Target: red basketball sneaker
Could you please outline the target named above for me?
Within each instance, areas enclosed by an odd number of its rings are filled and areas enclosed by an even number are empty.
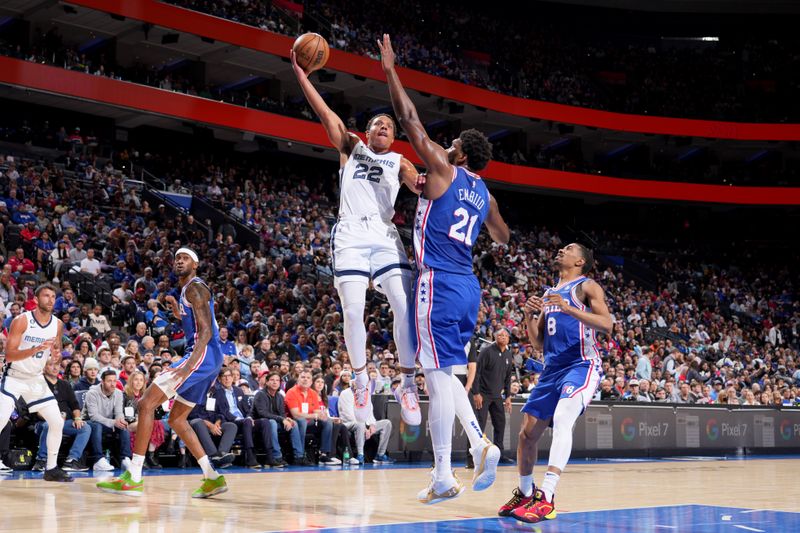
[[[536,523],[542,521],[555,519],[557,515],[554,505],[554,501],[548,502],[541,490],[536,490],[532,499],[528,504],[518,507],[512,511],[510,515],[516,519],[528,523]]]
[[[532,501],[536,492],[535,487],[530,496],[525,497],[518,487],[513,490],[512,498],[498,510],[498,515],[502,517],[511,516],[512,511],[519,507],[525,506]]]

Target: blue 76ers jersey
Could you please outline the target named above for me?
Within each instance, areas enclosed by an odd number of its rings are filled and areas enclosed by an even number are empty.
[[[419,270],[428,269],[459,274],[473,274],[472,255],[472,247],[478,236],[482,225],[489,212],[490,195],[486,186],[479,176],[461,167],[454,167],[454,173],[450,187],[441,197],[434,200],[425,199],[421,194],[419,198],[414,225],[414,243],[416,264]]]
[[[182,326],[185,333],[186,341],[185,354],[191,354],[195,345],[198,329],[194,312],[190,303],[185,295],[186,288],[192,283],[200,283],[208,289],[207,285],[199,278],[195,277],[186,284],[181,291],[180,302],[180,311]],[[222,353],[219,336],[219,331],[215,316],[214,309],[213,292],[209,302],[211,319],[212,335],[207,346],[207,353],[212,354],[212,362],[215,364],[221,364],[222,360]]]
[[[544,336],[543,349],[546,367],[563,367],[584,361],[594,361],[599,364],[601,360],[594,329],[588,327],[575,318],[561,311],[560,306],[550,305],[544,305]],[[572,306],[585,311],[589,310],[577,297],[577,288],[589,278],[581,276],[559,288],[551,288],[546,291],[545,295],[557,293]]]

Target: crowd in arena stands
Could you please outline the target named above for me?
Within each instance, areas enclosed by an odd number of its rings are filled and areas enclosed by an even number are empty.
[[[609,175],[639,179],[658,179],[732,185],[792,185],[800,181],[800,168],[790,160],[784,161],[770,157],[751,162],[734,158],[724,158],[713,150],[704,151],[702,156],[685,161],[673,156],[664,156],[656,147],[640,145],[640,155],[608,158],[584,153],[579,138],[560,137],[571,141],[566,144],[541,143],[529,146],[524,138],[512,135],[495,141],[494,159],[512,164],[572,172]],[[137,63],[128,67],[122,66],[101,51],[79,54],[77,45],[64,43],[56,26],[35,38],[33,46],[27,47],[0,40],[0,53],[29,61],[44,63],[99,76],[104,76],[260,110],[312,121],[318,120],[302,96],[286,96],[281,99],[273,98],[261,91],[209,86],[189,75],[183,76],[180,72],[163,70],[160,66]],[[458,134],[454,123],[438,124],[430,131],[431,137],[442,145]],[[367,118],[363,112],[353,116],[343,115],[348,127],[353,130],[364,130]],[[62,131],[48,135],[59,140],[71,136],[71,132]],[[401,130],[397,138],[405,138]],[[95,142],[90,137],[86,143]],[[37,130],[47,130],[46,126]]]
[[[77,155],[67,142],[66,165],[3,156],[0,164],[0,300],[6,332],[13,317],[34,307],[33,288],[47,280],[59,288],[54,314],[65,323],[61,364],[48,367],[46,375],[72,421],[65,431],[75,436],[67,453],[71,469],[109,469],[130,459],[130,441],[136,430],[136,403],[147,383],[183,353],[183,331],[164,306],[165,296],[179,294],[172,267],[174,251],[189,243],[204,260],[199,273],[212,287],[226,365],[205,404],[198,404],[189,418],[216,466],[230,465],[237,437],[244,465],[259,469],[261,465],[362,463],[370,458],[363,445],[371,438],[378,449],[372,461],[387,462],[386,447],[391,426],[381,419],[360,426],[352,415],[349,389],[352,370],[344,341],[341,308],[333,287],[328,242],[337,206],[331,180],[307,175],[312,165],[291,169],[249,164],[226,165],[175,153],[152,158],[165,167],[180,160],[165,177],[172,183],[180,176],[186,187],[250,226],[260,236],[260,249],[240,244],[230,223],[210,229],[189,215],[170,213],[163,205],[153,209],[110,163],[100,162],[93,153]],[[800,402],[800,305],[790,267],[752,270],[732,264],[724,268],[698,254],[689,263],[679,254],[662,267],[657,288],[649,289],[635,283],[601,258],[593,275],[605,289],[614,318],[613,334],[599,337],[605,377],[597,399],[747,405],[790,405]],[[484,290],[474,342],[491,342],[500,327],[509,330],[515,369],[511,394],[523,398],[537,383],[542,357],[527,341],[522,310],[527,297],[556,282],[548,264],[564,241],[554,228],[515,227],[510,246],[494,245],[484,235],[476,245],[475,267]],[[389,395],[399,382],[390,308],[379,292],[369,290],[366,311],[368,369],[375,395]],[[157,413],[147,458],[149,468],[160,468],[159,455],[174,454],[182,467],[190,463],[183,444],[169,429],[166,403]],[[7,453],[11,435],[42,459],[45,427],[19,404],[16,418],[0,435],[0,453]],[[396,222],[408,220],[410,198],[399,205]],[[426,394],[424,375],[416,376],[420,394]]]
[[[646,38],[597,34],[603,29],[595,27],[589,32],[576,31],[570,19],[538,13],[520,17],[517,9],[497,9],[489,4],[468,9],[420,1],[386,4],[376,11],[367,0],[329,0],[304,3],[311,31],[322,31],[332,47],[377,59],[376,40],[389,31],[401,65],[438,76],[508,94],[558,103],[639,114],[750,121],[797,121],[800,112],[791,96],[798,85],[797,54],[791,41],[767,37],[751,37],[737,42],[701,42],[702,46],[667,46],[658,36]],[[236,2],[225,0],[167,0],[174,4],[282,34],[297,35],[304,31],[301,20],[294,22],[267,0]]]

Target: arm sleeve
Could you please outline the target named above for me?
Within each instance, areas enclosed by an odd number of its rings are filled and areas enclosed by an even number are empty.
[[[506,365],[506,373],[504,383],[504,390],[505,398],[510,397],[510,390],[511,378],[513,371],[514,366],[512,357],[510,353],[508,355],[509,364]]]
[[[123,398],[124,394],[120,390],[115,390],[114,395],[114,420],[124,417],[124,405]]]
[[[75,393],[71,386],[67,382],[59,381],[59,385],[62,389],[61,392],[70,410],[69,417],[71,418],[72,413],[76,410],[80,410]]]

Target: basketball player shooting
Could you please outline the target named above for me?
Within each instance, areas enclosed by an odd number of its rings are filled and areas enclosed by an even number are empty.
[[[35,290],[36,309],[21,314],[12,321],[8,337],[5,371],[0,386],[0,428],[5,427],[15,407],[16,400],[20,397],[26,402],[31,413],[37,413],[48,423],[47,446],[47,461],[44,477],[44,481],[70,482],[74,479],[57,466],[57,457],[61,442],[64,422],[58,404],[43,375],[43,371],[49,359],[60,364],[63,322],[52,315],[56,294],[55,287],[45,283]]]
[[[497,511],[500,516],[511,516],[523,522],[533,523],[556,518],[554,491],[571,453],[574,424],[591,401],[601,379],[602,363],[594,332],[611,333],[612,322],[602,288],[594,281],[586,277],[594,263],[592,251],[576,242],[559,249],[553,265],[560,277],[556,286],[547,290],[542,297],[531,297],[525,305],[526,321],[529,339],[534,346],[544,351],[545,365],[539,380],[522,409],[523,421],[517,448],[519,486],[513,490],[512,498]],[[533,469],[538,453],[537,443],[544,431],[552,422],[553,436],[548,465],[540,490],[533,485]]]
[[[378,41],[383,69],[386,74],[394,110],[414,149],[427,167],[427,176],[418,203],[414,226],[414,243],[417,272],[415,284],[414,307],[411,314],[415,352],[422,365],[430,395],[429,424],[435,460],[431,484],[417,495],[420,502],[430,504],[456,498],[464,488],[451,469],[452,432],[456,413],[468,435],[474,461],[473,490],[484,490],[494,482],[500,451],[485,436],[481,430],[462,384],[452,372],[452,366],[467,364],[465,349],[475,329],[481,293],[480,286],[472,265],[472,248],[484,221],[493,240],[500,243],[508,243],[510,232],[485,184],[475,172],[483,170],[491,157],[491,145],[482,133],[474,129],[463,131],[447,151],[429,138],[395,70],[395,55],[388,35],[384,35],[383,41]]]
[[[218,327],[214,314],[214,304],[209,287],[196,274],[199,263],[197,253],[188,248],[181,248],[175,253],[174,271],[182,288],[179,302],[172,295],[165,297],[175,317],[181,320],[187,341],[184,357],[156,377],[139,402],[139,417],[130,469],[117,478],[96,484],[101,491],[132,496],[141,496],[143,492],[142,468],[152,432],[154,412],[159,405],[172,398],[176,398],[169,416],[169,425],[180,437],[197,460],[204,474],[204,478],[200,487],[192,493],[192,498],[207,498],[228,491],[225,479],[214,470],[198,438],[186,419],[194,405],[204,400],[223,363],[223,356],[220,344]]]
[[[308,102],[321,121],[333,146],[340,155],[340,202],[338,220],[330,233],[335,286],[339,294],[343,310],[345,342],[356,377],[354,393],[356,419],[365,423],[372,412],[366,356],[366,330],[364,322],[367,289],[371,278],[388,299],[394,316],[393,332],[403,379],[402,383],[395,391],[395,397],[401,406],[401,416],[405,423],[416,427],[421,423],[415,377],[415,356],[411,344],[410,327],[407,319],[409,295],[411,291],[411,267],[398,232],[392,221],[397,194],[402,183],[417,194],[419,174],[409,160],[390,150],[396,135],[394,119],[382,113],[371,118],[367,125],[366,144],[355,134],[348,132],[342,120],[330,109],[308,78],[308,74],[298,65],[296,55],[292,50],[291,59],[295,74]]]

